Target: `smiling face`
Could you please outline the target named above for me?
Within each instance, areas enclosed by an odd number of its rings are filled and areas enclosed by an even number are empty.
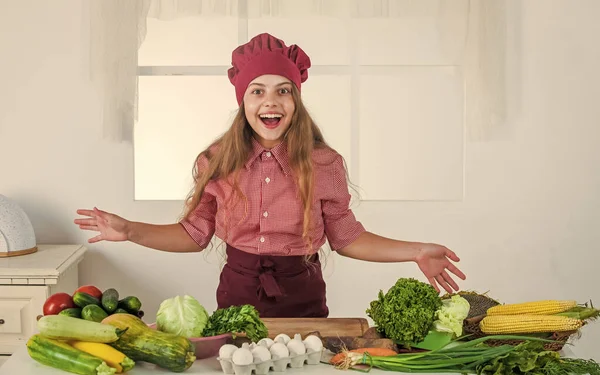
[[[271,148],[280,143],[289,127],[295,109],[295,105],[292,93],[292,85],[291,81],[284,77],[276,75],[263,75],[253,80],[248,86],[244,95],[244,105],[246,117],[255,134],[256,139],[266,148]]]

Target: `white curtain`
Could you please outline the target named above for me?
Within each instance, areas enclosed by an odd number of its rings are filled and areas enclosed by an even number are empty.
[[[461,67],[465,78],[466,98],[466,119],[469,138],[473,140],[485,140],[494,128],[502,125],[506,115],[505,80],[506,7],[505,0],[259,0],[228,0],[90,0],[92,79],[100,91],[103,99],[103,125],[105,138],[120,141],[131,141],[133,134],[133,126],[137,118],[137,52],[146,34],[146,18],[170,20],[180,17],[203,17],[236,16],[243,12],[248,18],[267,17],[298,17],[313,15],[325,15],[333,17],[365,17],[398,18],[424,15],[437,17],[438,32],[445,51]]]

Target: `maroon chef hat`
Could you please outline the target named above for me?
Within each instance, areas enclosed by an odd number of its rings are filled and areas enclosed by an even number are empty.
[[[232,66],[228,71],[228,76],[231,82],[235,87],[238,104],[241,104],[246,89],[251,81],[262,75],[268,74],[281,75],[291,80],[300,91],[301,85],[308,77],[308,69],[311,65],[310,59],[302,49],[296,45],[286,46],[283,41],[267,33],[263,33],[256,36],[247,43],[236,48],[232,53]]]

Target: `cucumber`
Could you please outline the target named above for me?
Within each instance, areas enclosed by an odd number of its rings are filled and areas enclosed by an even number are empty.
[[[107,312],[104,311],[100,306],[91,304],[84,307],[81,312],[81,317],[86,320],[91,321],[98,322],[98,323],[108,316]]]
[[[83,308],[88,305],[100,305],[100,300],[97,298],[91,295],[84,292],[78,292],[73,295],[73,301],[75,305],[81,308]]]
[[[119,295],[117,290],[113,288],[108,289],[102,294],[101,303],[102,306],[105,311],[110,314],[114,312],[117,308],[119,300]]]
[[[114,375],[117,369],[108,366],[106,362],[94,356],[77,349],[76,349],[64,342],[45,337],[39,334],[35,334],[30,337],[26,345],[29,356],[36,361],[45,365],[65,371],[82,375]]]
[[[68,308],[63,310],[58,314],[72,317],[77,318],[81,318],[81,313],[82,309],[77,307],[73,308]]]
[[[127,314],[132,314],[127,311],[121,308],[117,308],[114,312],[114,314],[122,313]]]
[[[141,303],[139,299],[137,297],[133,296],[129,296],[124,298],[119,301],[118,306],[119,307],[125,310],[134,315],[136,315],[138,311],[139,311],[141,307]]]
[[[109,325],[63,315],[48,315],[40,318],[37,322],[37,326],[40,334],[51,339],[64,340],[71,340],[106,343],[111,343],[118,340],[125,331],[121,330]]]

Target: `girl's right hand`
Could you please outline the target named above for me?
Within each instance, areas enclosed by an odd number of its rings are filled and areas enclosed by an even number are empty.
[[[75,224],[79,225],[80,229],[98,231],[98,235],[87,240],[90,244],[104,240],[109,241],[124,241],[128,240],[128,236],[130,224],[129,221],[114,214],[102,211],[94,207],[94,210],[84,209],[77,210],[78,214],[90,217],[85,219],[74,219]]]

